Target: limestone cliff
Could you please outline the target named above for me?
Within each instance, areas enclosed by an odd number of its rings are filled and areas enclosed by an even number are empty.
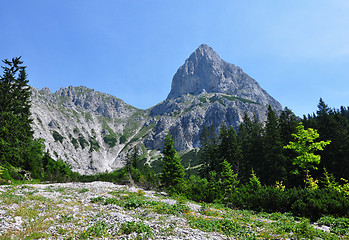
[[[214,93],[222,93],[250,100],[262,105],[270,105],[276,109],[280,109],[281,105],[264,90],[260,86],[257,82],[248,75],[242,71],[242,69],[221,59],[217,53],[210,47],[204,44],[197,48],[179,69],[173,78],[171,91],[168,96],[168,99],[173,99],[181,96],[185,94],[190,94],[197,95],[203,92]]]
[[[256,116],[261,123],[266,120],[267,108],[270,104],[275,111],[281,110],[281,105],[264,90],[260,86],[257,82],[246,74],[238,67],[223,60],[208,45],[201,45],[185,62],[173,77],[172,87],[167,99],[152,108],[145,110],[138,109],[127,104],[116,97],[84,87],[71,87],[63,88],[52,94],[48,88],[40,90],[33,88],[32,103],[32,114],[35,136],[43,138],[47,149],[55,159],[61,158],[72,166],[73,170],[86,174],[113,170],[124,166],[127,153],[135,147],[148,163],[153,162],[159,158],[165,135],[171,133],[175,140],[175,146],[180,152],[200,147],[200,134],[203,127],[213,125],[218,128],[222,123],[238,128],[245,112],[251,117]]]

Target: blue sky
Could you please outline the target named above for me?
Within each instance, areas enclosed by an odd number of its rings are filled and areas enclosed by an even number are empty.
[[[259,0],[246,0],[242,1],[230,0],[107,0],[18,0],[14,1],[0,0],[2,10],[0,16],[1,25],[0,54],[1,59],[21,56],[27,68],[30,85],[39,88],[48,87],[54,92],[61,87],[83,85],[115,96],[136,107],[145,109],[155,105],[165,99],[170,91],[173,76],[186,59],[200,44],[205,43],[212,47],[224,60],[239,66],[284,106],[288,107],[300,116],[316,111],[320,96],[331,107],[349,106],[349,0],[295,0],[291,1]]]

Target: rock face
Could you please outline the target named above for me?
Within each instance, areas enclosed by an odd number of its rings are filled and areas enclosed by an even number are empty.
[[[173,78],[171,91],[168,96],[168,99],[173,99],[188,93],[190,94],[197,95],[203,92],[212,93],[222,93],[250,100],[262,105],[270,105],[274,108],[280,109],[281,105],[264,90],[259,85],[257,82],[245,73],[238,67],[221,59],[217,53],[210,47],[204,44],[203,44],[193,53],[190,56],[178,70]]]
[[[32,114],[35,136],[45,139],[46,148],[55,159],[60,158],[69,163],[75,171],[86,174],[113,170],[124,166],[126,155],[130,150],[136,148],[148,163],[158,160],[165,136],[169,133],[173,135],[177,151],[184,151],[200,147],[200,135],[202,128],[212,126],[218,127],[223,123],[237,128],[246,112],[250,117],[256,116],[258,120],[262,122],[266,120],[268,104],[276,111],[281,110],[281,105],[264,90],[260,87],[258,83],[239,68],[222,60],[208,45],[201,45],[185,62],[177,71],[173,78],[171,91],[166,100],[147,110],[136,109],[117,98],[85,87],[66,87],[52,94],[48,88],[40,90],[33,88],[32,105]]]
[[[32,102],[32,113],[34,133],[36,137],[45,139],[46,148],[55,159],[61,158],[72,166],[73,170],[85,174],[91,174],[97,172],[111,171],[124,166],[125,152],[139,142],[135,137],[144,137],[136,134],[145,134],[149,128],[145,127],[146,119],[142,116],[147,116],[147,111],[134,108],[121,100],[107,94],[101,93],[85,87],[70,87],[52,93],[46,88],[41,90],[33,89]]]

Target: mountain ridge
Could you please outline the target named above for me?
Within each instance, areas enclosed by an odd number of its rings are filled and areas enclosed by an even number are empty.
[[[82,86],[62,88],[53,93],[46,87],[40,90],[33,88],[32,103],[32,111],[33,125],[35,137],[40,137],[44,139],[46,148],[56,159],[61,158],[72,166],[73,170],[83,174],[92,174],[98,172],[110,171],[124,166],[128,153],[136,149],[141,155],[145,162],[151,165],[160,160],[164,137],[169,133],[173,135],[175,142],[175,148],[179,151],[187,151],[200,147],[200,136],[202,128],[212,126],[218,127],[224,123],[237,129],[246,112],[251,118],[255,116],[261,123],[267,119],[267,105],[271,105],[275,111],[281,111],[281,105],[261,88],[258,83],[233,64],[227,63],[223,60],[208,45],[201,45],[185,62],[178,70],[173,78],[171,91],[168,98],[156,105],[144,110],[133,107],[117,97]],[[191,92],[191,81],[204,81],[197,91]],[[234,93],[233,83],[237,89],[244,89],[238,94]],[[186,68],[194,63],[193,74]],[[244,85],[237,84],[245,79],[248,82]],[[177,87],[180,82],[183,82],[183,86]],[[224,78],[216,78],[220,75]],[[182,80],[178,78],[182,75]],[[212,90],[208,86],[213,86]]]

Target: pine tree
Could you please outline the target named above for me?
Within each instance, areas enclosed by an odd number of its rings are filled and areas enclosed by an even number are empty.
[[[285,167],[285,159],[283,156],[283,147],[281,139],[281,131],[279,123],[278,118],[270,105],[268,108],[267,120],[263,137],[263,142],[265,157],[266,161],[263,167],[263,174],[262,176],[266,184],[271,184],[275,183],[275,181],[279,180],[285,181],[287,173]]]
[[[218,153],[217,155],[218,149],[218,140],[219,142],[217,135],[216,135],[214,126],[213,125],[209,127],[208,128],[204,126],[202,131],[201,134],[201,141],[200,158],[202,165],[201,169],[200,170],[200,176],[204,178],[209,178],[209,173],[212,171],[216,171],[220,168],[219,164]]]
[[[181,185],[184,181],[185,171],[184,173],[184,168],[181,164],[181,160],[175,148],[174,147],[174,141],[171,135],[170,134],[166,136],[163,151],[162,149],[163,159],[163,171],[161,175],[161,181],[163,186],[167,189],[171,189],[180,190]]]
[[[246,112],[243,119],[243,123],[240,124],[239,129],[238,135],[241,147],[242,158],[241,165],[243,171],[241,175],[247,180],[250,174],[251,169],[254,169],[259,176],[263,174],[263,165],[265,161],[263,145],[262,138],[263,129],[261,123],[260,124],[255,116],[253,121],[249,118]]]
[[[220,140],[218,148],[218,153],[220,160],[219,159],[220,168],[223,166],[222,164],[225,160],[232,165],[233,169],[236,174],[239,174],[240,169],[241,151],[238,139],[235,131],[233,127],[231,125],[228,129],[225,124],[222,124],[220,131],[219,140]],[[221,169],[220,169],[217,172],[221,172]]]
[[[28,85],[27,75],[25,70],[26,66],[22,66],[22,61],[18,58],[13,58],[12,61],[4,60],[3,74],[0,78],[0,164],[8,163],[14,166],[21,166],[25,164],[26,160],[26,156],[30,156],[29,152],[32,147],[33,141],[33,132],[30,125],[32,121],[30,118],[30,101],[31,91]]]
[[[299,119],[291,110],[286,107],[280,114],[278,121],[279,121],[281,141],[281,145],[284,146],[288,144],[289,142],[293,140],[291,133],[292,134],[293,134],[297,132],[297,127],[300,120]],[[295,176],[296,175],[290,174],[293,169],[292,161],[296,156],[297,155],[293,152],[285,149],[282,150],[282,155],[284,159],[284,166],[286,170],[287,175],[287,179],[283,180],[284,183],[289,186],[297,186],[301,184],[302,183],[298,180],[300,179]]]

